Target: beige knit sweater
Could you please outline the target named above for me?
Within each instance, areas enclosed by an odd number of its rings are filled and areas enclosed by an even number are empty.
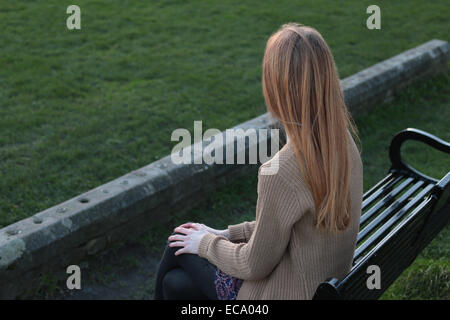
[[[205,258],[224,272],[230,275],[244,280],[236,299],[311,299],[318,285],[329,277],[343,278],[350,270],[355,247],[361,211],[363,187],[363,174],[361,158],[353,139],[351,141],[349,149],[351,166],[351,178],[350,185],[352,212],[350,226],[345,232],[335,235],[319,230],[314,226],[314,202],[310,191],[300,174],[299,167],[292,145],[289,141],[271,160],[260,167],[258,177],[258,196],[255,221],[228,226],[230,239],[209,233],[203,236],[199,244],[198,255]],[[279,162],[278,174],[273,175],[262,175],[261,173],[276,157]]]

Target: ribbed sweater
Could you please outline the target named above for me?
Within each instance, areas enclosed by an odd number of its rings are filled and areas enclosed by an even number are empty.
[[[361,158],[353,139],[350,138],[349,150],[350,158],[350,179],[351,211],[350,226],[343,232],[336,234],[318,229],[315,225],[315,212],[312,194],[301,175],[294,149],[289,141],[272,159],[260,166],[258,173],[258,195],[255,221],[245,221],[239,224],[228,226],[230,238],[210,233],[203,236],[199,244],[198,255],[206,259],[227,274],[244,280],[237,297],[238,300],[291,299],[311,299],[320,283],[330,277],[341,279],[348,273],[351,267],[359,225],[362,204],[363,182],[363,174]],[[262,174],[274,161],[278,161],[279,168],[277,173],[273,175]]]

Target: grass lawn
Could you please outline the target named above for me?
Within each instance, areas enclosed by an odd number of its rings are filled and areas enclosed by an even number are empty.
[[[294,21],[313,26],[323,34],[334,54],[342,78],[431,39],[448,40],[450,10],[446,0],[426,1],[412,0],[378,1],[382,17],[381,30],[368,30],[365,26],[367,1],[222,1],[213,3],[202,1],[178,1],[78,0],[82,18],[80,32],[66,29],[66,8],[69,4],[57,0],[35,1],[16,0],[0,4],[0,68],[0,228],[61,202],[167,155],[175,143],[170,142],[171,132],[178,127],[193,129],[193,120],[202,120],[204,128],[225,129],[265,112],[260,80],[262,57],[266,39],[284,22]],[[391,137],[402,128],[417,127],[450,141],[448,126],[450,94],[449,75],[444,75],[407,89],[391,103],[380,105],[369,114],[356,117],[363,144],[364,186],[365,191],[385,175],[389,165],[387,149]],[[450,299],[450,231],[447,226],[384,295],[385,299]],[[185,215],[175,217],[170,228],[188,220],[200,221],[217,228],[254,218],[256,199],[256,175],[242,179],[213,193],[205,204]],[[407,161],[431,176],[440,177],[450,168],[449,158],[430,149],[412,143],[404,148]],[[151,252],[158,252],[164,244],[169,230],[160,226],[152,229],[136,241]]]
[[[224,129],[265,112],[260,81],[261,63],[265,41],[282,23],[294,21],[314,26],[323,34],[335,55],[341,78],[434,38],[448,40],[449,10],[447,1],[378,1],[382,19],[381,30],[368,30],[365,25],[368,1],[222,1],[213,3],[202,1],[155,1],[77,0],[81,9],[81,31],[69,31],[66,27],[66,3],[57,0],[31,1],[3,1],[0,7],[0,40],[2,45],[0,63],[0,228],[29,216],[147,164],[169,153],[174,144],[170,140],[171,131],[180,127],[192,129],[194,120],[202,120],[205,128]],[[386,127],[375,126],[376,131],[366,144],[385,143]],[[369,175],[376,179],[374,164],[386,154],[382,153],[366,161]]]

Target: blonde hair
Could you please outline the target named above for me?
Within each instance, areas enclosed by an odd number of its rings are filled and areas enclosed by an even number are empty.
[[[345,104],[333,56],[324,39],[314,28],[294,23],[284,25],[268,39],[264,56],[262,82],[264,98],[269,112],[282,123],[292,143],[301,168],[301,172],[313,195],[316,211],[316,227],[335,232],[344,230],[349,226],[351,205],[349,190],[349,174],[348,133],[349,131],[359,143],[357,129]]]

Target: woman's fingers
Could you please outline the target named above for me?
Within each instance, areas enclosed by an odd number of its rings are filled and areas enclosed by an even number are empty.
[[[169,241],[184,240],[186,239],[186,236],[181,235],[177,234],[176,235],[172,235],[168,237],[168,239]]]
[[[186,249],[184,248],[180,249],[175,252],[176,257],[177,256],[181,254],[186,253]]]
[[[206,228],[206,226],[204,224],[191,222],[188,222],[181,225],[175,229],[173,230],[176,231],[177,229],[178,228],[193,229],[198,231],[199,230],[203,229],[201,228]]]
[[[199,229],[203,227],[207,227],[204,224],[191,222],[186,222],[188,223],[185,223],[179,226],[179,227],[188,228],[194,228],[198,230]]]
[[[180,227],[189,228],[194,227],[192,226],[196,223],[190,222],[186,222],[188,223],[185,223],[179,226]]]
[[[191,233],[192,231],[191,229],[185,228],[180,226],[180,227],[175,228],[174,231],[177,232],[182,233],[187,235]]]
[[[174,241],[169,243],[169,247],[184,247],[184,242],[182,241]]]

